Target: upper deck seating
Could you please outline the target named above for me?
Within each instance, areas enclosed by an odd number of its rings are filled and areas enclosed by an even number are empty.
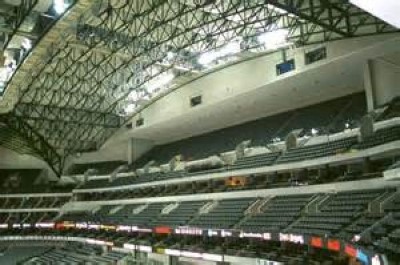
[[[308,214],[305,216],[300,218],[299,221],[294,224],[290,231],[294,233],[324,235],[334,235],[340,232],[340,230],[351,224],[357,218],[366,210],[369,203],[384,193],[384,190],[362,190],[364,191],[344,192],[340,192],[329,197],[329,199],[320,206],[319,212]]]
[[[190,220],[196,216],[200,208],[205,205],[206,201],[190,201],[188,202],[183,202],[179,203],[179,206],[167,214],[161,214],[156,220],[152,221],[153,226],[154,225],[164,225],[173,227],[178,226],[183,226],[187,224]]]
[[[276,160],[279,156],[281,152],[269,152],[271,153],[258,154],[260,155],[245,156],[236,160],[234,164],[228,168],[231,170],[234,170],[248,168],[267,166],[273,165]]]
[[[250,216],[239,227],[247,231],[256,232],[264,232],[281,231],[300,216],[302,210],[310,201],[313,198],[314,194],[305,194],[303,195],[281,196],[277,196],[269,200],[263,207],[260,212]]]
[[[13,209],[20,208],[18,209],[39,208],[58,208],[60,207],[70,200],[70,196],[53,196],[45,197],[47,196],[39,197],[27,197],[29,196],[24,197],[6,197],[0,198],[0,209]]]
[[[295,148],[286,151],[283,155],[278,158],[277,163],[279,164],[307,160],[328,156],[334,155],[346,152],[353,145],[357,143],[357,137],[353,136],[354,137],[350,137],[341,139],[313,145],[308,145]]]
[[[35,255],[28,260],[22,263],[26,265],[49,264],[66,264],[70,265],[91,264],[117,264],[117,262],[126,256],[126,254],[114,252],[112,251],[108,252],[104,252],[100,247],[96,246],[74,243],[69,243],[64,246],[56,247],[49,249],[43,253]]]
[[[231,228],[241,220],[244,216],[244,212],[255,200],[255,198],[247,198],[245,199],[232,199],[219,201],[217,205],[208,212],[197,216],[189,223],[191,226],[207,228]]]
[[[149,226],[153,220],[154,220],[161,214],[161,210],[169,203],[154,203],[148,205],[138,204],[126,205],[114,213],[110,213],[114,208],[119,206],[113,205],[103,206],[95,215],[98,221],[113,224],[134,225],[138,225]],[[134,211],[140,207],[144,209],[137,213]]]
[[[353,148],[356,149],[365,149],[384,144],[394,141],[400,140],[400,125],[395,125],[397,126],[392,126],[380,129],[379,129],[371,136],[367,137],[364,139],[359,143],[354,145]]]
[[[242,142],[248,140],[252,140],[252,145],[257,146],[263,146],[271,142],[272,139],[277,138],[283,139],[293,130],[302,128],[306,131],[310,131],[313,128],[327,128],[329,133],[334,133],[344,130],[345,124],[351,121],[358,121],[365,113],[366,105],[364,92],[355,94],[314,105],[267,117],[201,135],[162,145],[156,146],[149,152],[133,163],[134,168],[141,168],[149,161],[153,160],[160,165],[167,163],[176,155],[182,155],[184,161],[191,161],[234,150],[237,145]]]

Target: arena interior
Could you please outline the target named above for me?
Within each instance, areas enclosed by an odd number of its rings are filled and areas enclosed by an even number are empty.
[[[0,0],[0,265],[104,264],[157,265],[400,265],[400,4],[397,0]]]

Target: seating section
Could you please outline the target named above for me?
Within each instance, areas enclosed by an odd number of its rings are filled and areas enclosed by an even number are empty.
[[[314,194],[304,194],[306,195],[283,196],[277,196],[267,201],[259,213],[251,214],[239,227],[244,230],[251,232],[266,232],[264,231],[272,232],[281,231],[285,228],[300,216],[301,212],[314,196]]]
[[[231,228],[241,220],[244,216],[244,212],[254,201],[255,203],[255,198],[249,198],[245,199],[237,199],[223,200],[218,202],[208,213],[200,214],[188,223],[192,226],[206,228]]]
[[[295,148],[290,149],[285,152],[273,152],[241,157],[234,162],[233,165],[220,165],[216,168],[210,169],[198,169],[201,171],[190,172],[183,170],[167,172],[156,172],[141,174],[137,176],[125,177],[119,177],[111,181],[108,179],[92,179],[78,187],[78,189],[90,189],[131,185],[157,181],[189,177],[202,174],[210,174],[232,170],[278,165],[288,163],[315,159],[350,152],[353,150],[365,149],[393,141],[400,140],[400,126],[396,125],[388,128],[379,129],[376,133],[360,142],[357,136],[351,136],[340,139],[325,142],[317,144],[305,145]]]
[[[324,235],[337,236],[344,238],[349,238],[365,230],[383,218],[383,214],[369,212],[368,207],[372,202],[376,203],[393,193],[394,189],[379,189],[375,190],[368,190],[341,192],[330,194],[320,194],[282,195],[269,198],[246,198],[226,199],[218,201],[186,201],[178,203],[173,202],[142,204],[135,204],[122,206],[116,205],[109,205],[103,206],[94,213],[71,213],[61,216],[58,220],[73,221],[90,221],[113,224],[125,224],[152,227],[160,225],[173,227],[186,225],[204,228],[236,228],[251,232],[262,232],[285,231],[296,234]],[[392,209],[387,205],[387,212],[399,211],[397,204],[393,203]],[[306,207],[311,203],[315,204],[310,208]]]
[[[279,164],[306,160],[313,159],[321,157],[334,155],[346,152],[351,146],[357,143],[357,137],[349,137],[342,139],[328,142],[320,144],[308,145],[288,150],[288,151],[278,158],[277,163]]]
[[[17,208],[21,209],[38,208],[59,208],[63,205],[70,200],[71,196],[51,196],[47,197],[4,197],[0,198],[0,209],[13,209]]]
[[[376,223],[371,232],[371,242],[374,242],[375,244],[383,253],[387,253],[389,255],[400,255],[400,193],[397,193],[393,200],[384,206],[385,217],[381,219],[379,223]]]
[[[381,223],[378,227],[374,229],[373,234],[373,238],[376,244],[381,251],[388,254],[400,255],[400,212],[392,212],[391,216]]]
[[[367,190],[369,191],[349,192],[341,192],[333,195],[319,207],[319,211],[315,213],[311,213],[301,218],[294,224],[290,230],[293,233],[323,235],[335,235],[339,233],[341,229],[342,229],[349,225],[358,218],[360,218],[367,209],[369,203],[376,199],[384,193],[384,190]]]
[[[250,156],[245,156],[236,160],[235,164],[229,167],[230,170],[234,170],[248,168],[265,166],[269,166],[273,164],[279,156],[281,152],[270,152],[272,153],[268,153]]]
[[[166,226],[171,227],[186,226],[210,229],[236,229],[248,232],[260,233],[267,232],[282,232],[296,234],[331,236],[344,239],[348,241],[358,240],[356,236],[361,236],[359,245],[374,245],[385,253],[399,254],[400,240],[400,193],[393,189],[369,189],[325,194],[315,193],[291,195],[280,195],[262,198],[245,198],[225,199],[217,201],[204,200],[200,201],[167,202],[143,204],[119,205],[104,205],[90,212],[78,212],[65,214],[57,219],[61,221],[92,222],[107,224],[136,225],[142,228],[152,228],[158,226]],[[98,252],[90,247],[69,246],[57,248],[39,257],[44,262],[51,259],[57,260],[66,257],[71,249],[75,254],[69,256],[66,262],[92,262],[100,264],[115,257],[120,258],[118,254]],[[41,218],[48,219],[56,217],[57,211],[45,217],[39,213],[22,214],[18,213],[0,215],[0,223],[25,223],[36,222]],[[115,241],[123,235],[100,231],[90,231],[93,237],[105,238],[109,233]],[[148,242],[143,245],[153,245],[154,242]],[[184,241],[179,248],[185,248]],[[135,242],[142,239],[135,237]],[[32,221],[24,221],[31,217]],[[81,232],[76,231],[77,235]]]
[[[39,246],[22,245],[18,244],[18,246],[7,246],[3,248],[3,244],[0,249],[1,253],[0,258],[0,264],[5,265],[9,265],[22,264],[28,259],[35,256],[39,256],[47,252],[51,249],[51,247]]]
[[[79,187],[81,189],[90,189],[106,187],[111,187],[127,185],[138,184],[148,182],[156,181],[160,181],[168,179],[177,178],[183,177],[187,175],[187,173],[183,171],[173,171],[167,173],[159,172],[142,174],[142,175],[135,177],[123,177],[117,178],[111,182],[107,179],[96,179],[90,180]]]
[[[11,197],[0,197],[0,209],[7,212],[0,213],[0,223],[17,223],[32,224],[40,222],[46,222],[53,221],[57,217],[58,213],[58,209],[60,208],[72,198],[69,196],[61,196],[53,195],[55,196],[31,197],[25,196]],[[22,208],[25,212],[11,212],[16,209],[21,210]],[[27,210],[32,209],[38,210],[31,212]]]
[[[400,140],[400,126],[392,126],[390,127],[389,127],[377,130],[372,136],[367,137],[360,143],[354,146],[355,149],[365,149],[380,145],[394,141]]]
[[[82,264],[117,264],[118,261],[124,258],[127,255],[122,253],[112,251],[104,252],[100,247],[81,244],[75,243],[70,243],[64,246],[52,248],[46,252],[31,258],[23,263],[24,265],[57,264],[79,265]]]
[[[51,221],[55,219],[55,218],[58,214],[58,212],[28,212],[22,213],[13,212],[9,213],[1,213],[0,216],[0,223],[23,223],[34,224],[32,223]]]
[[[205,205],[207,201],[192,201],[188,202],[181,202],[178,207],[174,209],[170,212],[166,214],[161,214],[157,219],[152,222],[152,225],[164,225],[174,227],[187,225],[188,222],[197,215],[201,207]]]
[[[155,203],[151,204],[136,204],[123,206],[111,205],[101,207],[101,209],[95,213],[91,219],[94,221],[98,221],[104,223],[116,224],[129,225],[134,225],[149,226],[153,220],[157,218],[161,214],[161,210],[169,203]],[[77,219],[76,215],[68,216],[72,221],[76,221]]]
[[[359,219],[357,220],[349,226],[344,229],[344,230],[340,232],[340,238],[343,238],[347,240],[352,240],[354,236],[355,235],[359,235],[364,231],[365,231],[370,228],[375,224],[383,219],[384,215],[385,214],[378,213],[374,213],[376,214],[367,214]]]
[[[290,131],[301,128],[308,132],[313,128],[328,128],[330,133],[342,131],[345,127],[345,123],[352,123],[359,120],[365,114],[366,108],[365,93],[355,94],[288,112],[279,114],[253,121],[219,130],[206,134],[185,139],[171,143],[157,146],[152,150],[135,162],[134,167],[139,168],[143,167],[148,161],[154,160],[157,164],[161,165],[168,162],[174,156],[181,154],[185,161],[191,161],[233,150],[239,143],[251,139],[254,146],[259,146],[269,144],[273,138],[277,138],[284,139]]]

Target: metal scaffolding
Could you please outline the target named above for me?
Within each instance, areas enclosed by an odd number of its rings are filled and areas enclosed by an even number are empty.
[[[299,46],[361,36],[394,32],[396,29],[343,0],[271,0],[267,1],[255,0],[246,1],[234,0],[111,0],[95,1],[91,7],[80,14],[73,29],[61,33],[63,42],[52,43],[43,59],[43,63],[31,68],[26,74],[26,79],[20,90],[18,101],[13,111],[5,116],[5,123],[27,138],[41,156],[54,170],[59,176],[62,172],[65,157],[74,153],[96,150],[130,118],[123,110],[129,104],[139,104],[140,100],[149,99],[154,93],[146,89],[146,83],[168,71],[175,71],[179,76],[187,73],[176,70],[184,64],[189,73],[202,70],[196,60],[199,55],[208,51],[217,49],[234,40],[251,40],[263,33],[279,29],[287,29],[289,41],[294,45]],[[250,50],[255,48],[251,44],[242,46],[242,50]],[[176,56],[165,63],[165,58],[172,52]],[[141,95],[134,99],[129,96],[133,93]]]

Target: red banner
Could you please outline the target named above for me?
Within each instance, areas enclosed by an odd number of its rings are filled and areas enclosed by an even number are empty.
[[[341,245],[339,240],[329,239],[328,242],[327,246],[329,250],[336,251],[340,251],[340,249]]]
[[[159,234],[170,234],[172,233],[172,229],[170,227],[164,226],[160,226],[156,227],[153,229],[154,233]]]
[[[323,242],[322,238],[318,237],[312,237],[311,240],[311,245],[314,247],[318,248],[322,248],[323,246]]]
[[[350,256],[352,257],[356,257],[357,255],[357,249],[350,245],[346,245],[345,248],[345,253]]]

